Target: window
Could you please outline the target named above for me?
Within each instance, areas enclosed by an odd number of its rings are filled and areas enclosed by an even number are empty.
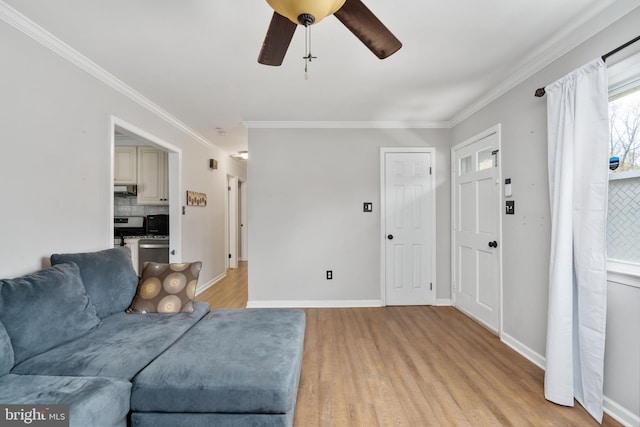
[[[494,159],[493,154],[492,147],[490,147],[477,153],[478,157],[478,165],[477,170],[479,171],[492,168],[494,165]]]
[[[458,170],[459,170],[459,176],[462,176],[467,174],[471,172],[473,172],[472,163],[472,155],[468,155],[460,159],[459,162],[460,162]]]
[[[640,287],[640,55],[639,54],[609,68],[610,101],[609,108],[610,132],[609,148],[611,160],[609,182],[609,195],[607,225],[607,247],[609,280]]]

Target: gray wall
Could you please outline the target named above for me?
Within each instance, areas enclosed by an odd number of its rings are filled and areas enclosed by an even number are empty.
[[[207,146],[173,126],[0,20],[0,67],[2,74],[0,81],[0,143],[2,147],[0,158],[0,236],[0,277],[11,277],[34,271],[45,266],[51,253],[99,250],[113,245],[110,235],[112,227],[111,136],[110,120],[113,115],[182,150],[181,198],[187,189],[207,193],[209,202],[206,208],[187,208],[187,215],[182,217],[182,259],[187,260],[201,260],[204,264],[199,283],[206,283],[225,272],[225,223],[226,173],[246,177],[246,168],[217,148]],[[208,158],[218,158],[220,168],[214,172],[208,170]]]
[[[638,35],[640,19],[640,9],[635,9],[632,13],[559,59],[455,127],[453,131],[453,142],[458,143],[498,123],[502,123],[502,155],[503,177],[512,179],[513,199],[516,203],[516,215],[503,217],[504,339],[516,342],[534,359],[544,362],[546,342],[548,272],[550,239],[549,199],[547,173],[546,122],[546,100],[533,97],[535,89],[549,84],[579,67]],[[605,396],[640,418],[640,288],[609,282],[608,320],[605,362]],[[639,50],[640,46],[635,46],[609,59],[609,65]]]
[[[550,233],[547,169],[546,131],[546,100],[533,97],[534,90],[553,81],[637,35],[640,8],[534,75],[452,129],[427,130],[297,129],[253,129],[249,131],[250,168],[249,213],[250,231],[249,300],[256,305],[308,303],[312,304],[341,300],[351,302],[380,300],[379,255],[379,146],[434,146],[437,150],[437,299],[450,299],[450,147],[500,123],[502,127],[502,156],[503,178],[512,178],[513,198],[516,202],[516,215],[503,217],[503,339],[540,365],[544,366]],[[605,365],[605,407],[635,424],[640,412],[640,288],[609,282],[607,345]],[[374,216],[361,212],[362,201],[374,201]],[[328,268],[334,271],[334,281],[326,281],[323,274]],[[633,48],[608,61],[612,63],[639,49]]]
[[[450,130],[352,129],[249,129],[249,149],[251,156],[249,170],[249,196],[248,207],[250,229],[249,298],[252,305],[286,301],[308,302],[312,305],[333,301],[380,302],[381,295],[380,274],[380,147],[407,146],[436,147],[437,267],[436,298],[450,299],[450,197],[449,163],[450,153]],[[373,202],[374,214],[362,213],[362,202]],[[325,270],[333,270],[334,280],[325,279]]]
[[[434,146],[437,150],[437,299],[450,299],[450,219],[449,146],[461,141],[502,122],[503,175],[512,178],[516,215],[504,218],[504,332],[535,354],[544,355],[545,345],[549,228],[546,172],[545,101],[533,97],[533,91],[637,35],[640,10],[636,11],[543,70],[451,130],[250,130],[249,224],[250,234],[250,300],[255,301],[290,301],[375,300],[380,298],[379,257],[379,146]],[[114,115],[183,150],[182,195],[187,190],[206,192],[210,200],[206,208],[189,208],[182,220],[182,259],[205,261],[200,282],[206,282],[224,272],[226,173],[243,177],[245,169],[216,148],[205,146],[24,35],[0,21],[0,95],[0,145],[0,201],[0,277],[16,276],[42,267],[51,253],[102,249],[110,245],[110,115]],[[608,331],[605,376],[605,395],[636,416],[640,413],[640,332],[640,289],[612,283],[609,290]],[[212,157],[220,160],[220,170],[211,173],[204,161]],[[374,202],[374,215],[364,216],[361,202]],[[324,279],[324,270],[333,269],[336,277],[331,283]]]

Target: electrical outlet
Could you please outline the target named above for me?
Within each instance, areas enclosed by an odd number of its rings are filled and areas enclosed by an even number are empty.
[[[332,270],[327,270],[326,273],[326,279],[328,280],[332,280],[333,276],[333,274]]]

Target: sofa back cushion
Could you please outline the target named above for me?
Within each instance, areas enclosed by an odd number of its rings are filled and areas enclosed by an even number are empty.
[[[130,249],[126,247],[115,247],[115,248],[94,252],[67,254],[55,254],[51,256],[51,265],[72,262],[78,265],[83,283],[92,302],[95,306],[98,317],[103,318],[114,313],[125,311],[131,303],[135,295],[138,283],[138,278],[132,265]]]
[[[11,340],[16,364],[30,357],[41,353],[83,335],[100,323],[94,307],[86,293],[80,275],[78,266],[74,264],[60,264],[48,269],[14,279],[0,280],[0,320],[4,325]]]
[[[14,354],[11,342],[8,334],[2,322],[0,322],[0,376],[7,374],[10,371],[14,364]]]

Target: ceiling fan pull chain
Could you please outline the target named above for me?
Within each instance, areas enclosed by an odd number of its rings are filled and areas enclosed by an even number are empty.
[[[318,58],[311,55],[311,32],[309,24],[305,24],[305,54],[306,54],[303,58],[305,61],[305,75],[304,73],[305,81],[309,79],[308,69],[308,65],[312,60]]]

